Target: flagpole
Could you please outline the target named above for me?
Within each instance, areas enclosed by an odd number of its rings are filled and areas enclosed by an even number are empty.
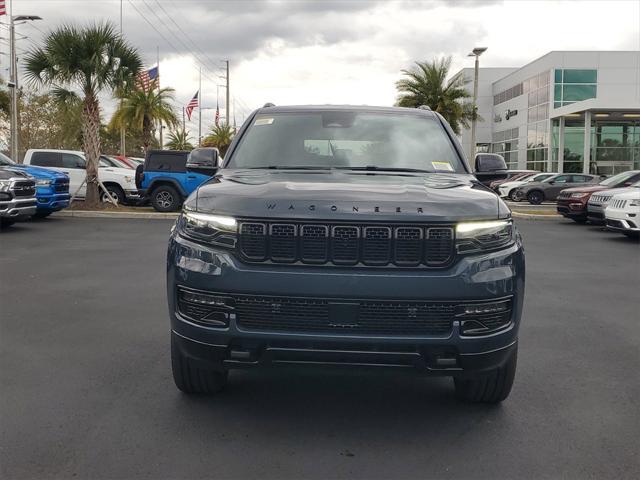
[[[199,79],[198,102],[198,111],[199,115],[198,134],[198,146],[201,146],[202,132],[202,91],[201,72],[201,68],[200,66],[199,73]]]
[[[120,145],[121,155],[126,158],[126,130],[123,124],[120,130]],[[122,38],[123,32],[123,0],[120,0],[120,35]],[[121,97],[120,102],[120,108],[122,109],[123,104],[123,100]],[[124,86],[121,87],[124,88]]]
[[[158,93],[160,90],[160,74],[159,63],[160,59],[159,54],[159,46],[157,46],[157,79]],[[163,132],[162,121],[160,118],[159,123],[159,135],[160,147],[161,151],[164,147],[163,142]]]

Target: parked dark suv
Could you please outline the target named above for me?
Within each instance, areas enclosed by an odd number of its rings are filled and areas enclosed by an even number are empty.
[[[522,243],[508,208],[497,195],[478,181],[500,178],[507,166],[499,155],[478,158],[474,175],[452,130],[440,115],[425,109],[332,106],[268,107],[255,111],[236,135],[221,169],[187,199],[169,239],[167,279],[173,373],[177,387],[187,393],[213,393],[224,387],[230,368],[283,364],[409,367],[428,374],[453,376],[458,397],[471,401],[498,403],[509,395],[516,370],[518,331],[523,302],[525,265]],[[215,168],[216,154],[196,164],[199,169]]]
[[[517,201],[527,200],[532,204],[536,205],[540,204],[544,201],[555,201],[562,190],[572,187],[597,183],[602,178],[601,176],[585,174],[572,174],[567,173],[563,174],[558,174],[539,182],[529,182],[517,188],[513,198]]]

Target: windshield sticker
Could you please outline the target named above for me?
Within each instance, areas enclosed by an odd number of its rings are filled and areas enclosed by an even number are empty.
[[[264,125],[270,125],[274,122],[274,118],[268,118],[262,117],[264,118],[258,118],[254,123],[255,126]]]
[[[452,172],[455,170],[449,162],[431,162],[434,169],[437,170],[451,171]]]

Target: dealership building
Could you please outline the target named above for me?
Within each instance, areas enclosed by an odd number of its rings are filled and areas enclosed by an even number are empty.
[[[511,169],[530,169],[542,171],[612,174],[631,169],[640,169],[640,51],[553,51],[520,68],[479,68],[477,111],[482,119],[477,122],[476,133],[477,151],[488,151],[502,154]],[[466,88],[473,93],[474,68],[467,68],[458,72],[468,81]],[[471,152],[471,133],[468,128],[461,133],[461,140],[466,152]]]

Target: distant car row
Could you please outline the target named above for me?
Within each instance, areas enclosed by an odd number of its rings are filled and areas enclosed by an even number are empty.
[[[543,173],[530,171],[509,171],[508,178],[492,182],[489,186],[502,197],[515,201],[527,200],[531,204],[537,205],[545,201],[557,201],[557,209],[558,213],[579,223],[605,224],[611,230],[619,231],[633,237],[638,236],[640,229],[640,170],[630,170],[607,178],[599,175],[568,173],[561,174],[548,172]]]
[[[44,217],[69,206],[70,197],[81,199],[85,197],[86,159],[81,151],[42,149],[30,149],[26,153],[22,164],[17,164],[0,152],[0,168],[3,172],[0,182],[0,215],[3,227],[26,217]],[[112,199],[122,204],[137,205],[150,203],[156,211],[169,212],[178,210],[189,194],[210,177],[207,173],[198,173],[197,169],[188,172],[186,166],[188,159],[192,158],[195,163],[201,162],[217,164],[218,159],[217,150],[212,148],[199,148],[191,152],[156,150],[148,152],[146,159],[127,157],[101,155],[99,162],[99,177]],[[109,201],[108,195],[104,191],[101,195],[102,201]],[[27,186],[33,183],[33,193]]]

